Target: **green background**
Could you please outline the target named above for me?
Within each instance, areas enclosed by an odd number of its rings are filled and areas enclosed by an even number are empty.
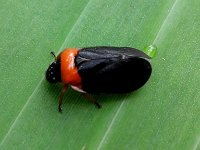
[[[140,150],[149,149],[168,149],[193,150],[200,149],[200,74],[200,17],[199,0],[101,0],[19,0],[0,0],[0,92],[0,149],[84,149],[88,150],[101,149],[136,149]],[[158,48],[156,57],[152,60],[153,68],[152,76],[146,85],[138,91],[125,95],[105,95],[95,96],[103,108],[99,110],[89,103],[78,93],[70,89],[65,95],[64,99],[63,114],[57,111],[59,95],[62,87],[58,85],[51,85],[46,82],[44,76],[45,71],[53,59],[49,53],[53,50],[57,53],[67,47],[80,47],[104,45],[109,46],[129,46],[143,50],[147,45],[155,44]]]

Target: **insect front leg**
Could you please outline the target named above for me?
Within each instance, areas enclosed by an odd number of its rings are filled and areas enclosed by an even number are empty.
[[[59,112],[62,112],[62,102],[64,94],[67,90],[68,85],[66,84],[65,84],[60,94],[59,103],[59,107],[58,105]]]
[[[99,109],[101,108],[101,106],[92,96],[87,93],[82,93],[83,95],[86,99],[87,100],[92,103]]]

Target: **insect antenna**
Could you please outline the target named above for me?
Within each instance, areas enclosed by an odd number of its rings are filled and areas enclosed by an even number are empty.
[[[56,54],[55,56],[55,52],[51,51],[50,54],[52,54],[55,60],[57,59]]]

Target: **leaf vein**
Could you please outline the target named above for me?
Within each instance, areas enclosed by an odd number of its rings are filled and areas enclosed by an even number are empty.
[[[105,133],[101,141],[100,140],[100,144],[98,146],[97,150],[100,150],[105,140],[113,125],[116,119],[117,118],[120,111],[123,105],[124,105],[125,99],[121,102],[121,103],[116,112],[112,120]]]
[[[165,18],[160,28],[157,33],[155,38],[152,44],[155,44],[158,40],[158,39],[160,36],[162,32],[162,31],[167,23],[168,20],[170,16],[173,11],[179,0],[175,0],[168,14]]]

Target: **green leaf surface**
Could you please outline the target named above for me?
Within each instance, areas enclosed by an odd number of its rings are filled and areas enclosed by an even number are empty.
[[[154,0],[59,0],[30,1],[24,0],[18,1],[0,0],[0,69],[1,73],[0,86],[0,149],[77,149],[93,150],[130,149],[142,150],[147,149],[168,149],[193,150],[200,149],[200,93],[199,89],[200,81],[200,14],[200,0],[162,0],[158,1]],[[53,58],[49,53],[53,50],[57,53],[67,47],[81,47],[102,45],[117,46],[128,46],[137,48],[142,50],[152,44],[158,47],[156,58],[152,59],[153,69],[152,76],[146,85],[138,91],[125,95],[94,95],[103,108],[99,110],[84,99],[81,94],[69,89],[64,98],[63,114],[58,113],[58,99],[62,87],[58,85],[51,85],[45,81],[44,73]]]

